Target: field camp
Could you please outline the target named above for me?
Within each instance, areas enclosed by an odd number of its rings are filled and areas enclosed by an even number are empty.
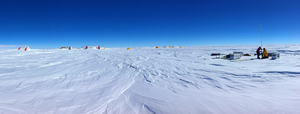
[[[211,56],[215,56],[216,57],[211,59],[222,59],[226,60],[243,61],[252,60],[256,59],[256,58],[254,58],[249,59],[250,58],[248,57],[252,55],[247,53],[244,54],[243,52],[235,52],[227,54],[219,53],[211,53]],[[259,47],[256,52],[257,53],[252,54],[253,55],[258,57],[257,58],[258,59],[260,59],[260,55],[262,56],[261,58],[263,59],[267,59],[271,58],[271,60],[279,59],[280,57],[280,53],[268,53],[264,47],[264,51],[266,54],[263,54],[262,49],[259,45]],[[70,46],[65,46],[67,47],[62,47],[58,49],[67,50],[85,50],[92,49],[101,50],[100,46],[81,46],[82,48],[77,47],[79,48],[72,49],[72,47]],[[168,46],[164,45],[166,46],[162,46],[162,48],[184,48],[181,46]],[[27,45],[23,50],[22,47],[19,47],[18,50],[30,51],[30,49]],[[240,59],[244,56],[247,56],[248,58],[248,59]],[[153,47],[157,49],[161,48],[158,46]],[[132,48],[128,47],[127,50],[129,50]],[[105,47],[101,49],[107,49]],[[50,49],[45,49],[48,50]],[[236,60],[239,59],[241,60]],[[55,49],[54,47],[53,49]],[[44,48],[43,50],[45,50]],[[265,55],[265,57],[263,56]]]
[[[148,114],[165,113],[169,114],[180,113],[189,113],[194,114],[203,113],[216,114],[223,113],[227,114],[242,113],[299,113],[300,75],[299,69],[300,65],[300,44],[262,45],[262,36],[261,38],[261,45],[228,45],[194,46],[178,46],[170,45],[146,47],[129,47],[109,48],[98,45],[86,45],[74,48],[71,46],[61,46],[60,48],[44,49],[33,49],[28,46],[20,47],[16,49],[12,49],[0,50],[0,92],[5,92],[5,94],[0,94],[0,113],[121,113]]]
[[[219,0],[112,0],[0,0],[0,114],[300,114],[300,15],[300,0],[233,0],[229,1]]]

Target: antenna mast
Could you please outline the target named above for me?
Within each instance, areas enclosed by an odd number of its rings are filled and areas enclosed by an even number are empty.
[[[262,46],[262,32],[261,28],[261,24],[260,22],[260,26],[261,38],[261,48]]]

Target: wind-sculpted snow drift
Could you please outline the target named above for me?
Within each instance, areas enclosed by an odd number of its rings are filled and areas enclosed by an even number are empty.
[[[149,114],[153,113],[162,114],[221,114],[249,113],[253,114],[264,113],[287,113],[291,114],[300,113],[300,45],[271,45],[265,47],[270,52],[276,52],[281,54],[281,58],[274,60],[256,60],[236,62],[232,62],[228,60],[214,59],[209,55],[215,52],[228,54],[237,51],[253,54],[256,50],[257,46],[207,46],[176,48],[132,48],[129,51],[124,48],[114,48],[103,50],[46,50],[32,49],[28,52],[13,50],[0,50],[0,113],[18,113],[22,114],[26,113],[31,114],[38,113],[79,114],[108,113]],[[254,56],[247,58],[257,58]]]

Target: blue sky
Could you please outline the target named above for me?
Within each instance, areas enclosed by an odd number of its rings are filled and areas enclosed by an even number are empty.
[[[32,48],[57,48],[63,46],[79,47],[85,45],[99,45],[103,47],[142,47],[170,45],[183,46],[222,45],[260,45],[260,22],[262,25],[263,44],[300,44],[300,0],[233,0],[229,1],[219,0],[143,0],[47,0],[0,0],[0,47],[16,45],[28,45]]]

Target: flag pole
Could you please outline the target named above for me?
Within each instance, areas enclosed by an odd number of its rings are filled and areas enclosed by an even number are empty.
[[[261,24],[260,22],[260,26],[261,38],[261,48],[262,46],[262,32],[261,28]]]

